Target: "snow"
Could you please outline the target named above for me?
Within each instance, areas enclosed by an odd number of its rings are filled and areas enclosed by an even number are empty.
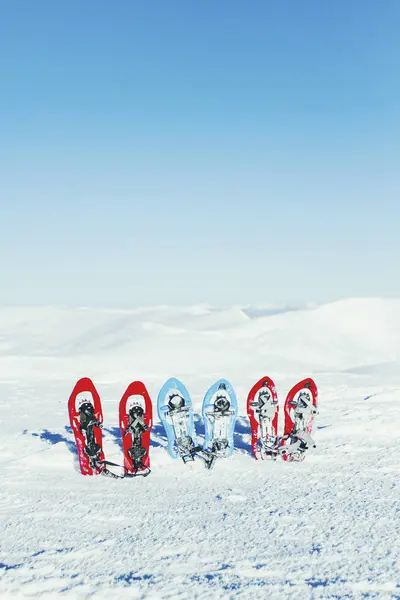
[[[216,309],[206,305],[191,307],[159,307],[125,310],[52,308],[0,308],[0,461],[3,474],[0,495],[0,598],[130,599],[135,598],[313,598],[400,598],[400,467],[397,452],[400,416],[400,299],[350,299],[318,307],[293,308],[255,307]],[[105,419],[104,446],[107,459],[122,462],[118,424],[118,402],[130,381],[143,379],[155,404],[159,389],[169,376],[179,377],[188,387],[195,407],[197,432],[202,436],[201,405],[204,393],[219,377],[227,377],[238,394],[239,410],[233,458],[219,460],[211,473],[204,468],[201,460],[185,465],[168,457],[164,432],[155,413],[151,452],[151,476],[123,481],[103,477],[87,478],[80,475],[67,413],[67,400],[78,377],[91,376],[101,396]],[[320,410],[314,431],[317,448],[309,451],[303,464],[256,462],[250,454],[250,427],[245,411],[246,396],[253,384],[265,374],[276,382],[281,404],[292,385],[305,376],[312,376],[320,387]]]

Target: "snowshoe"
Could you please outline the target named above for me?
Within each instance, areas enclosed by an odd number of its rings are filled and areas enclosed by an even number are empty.
[[[221,379],[211,386],[205,395],[203,402],[202,412],[205,426],[205,437],[203,447],[204,450],[209,452],[216,458],[223,458],[231,456],[233,452],[234,446],[233,434],[238,413],[238,406],[235,392],[230,383],[226,379]]]
[[[315,417],[318,413],[318,392],[316,384],[310,377],[301,381],[292,388],[287,396],[284,409],[285,417],[284,432],[279,450],[279,452],[285,461],[294,461],[298,462],[304,460],[306,450],[316,446],[311,436]]]
[[[124,459],[124,464],[126,475],[148,475],[150,472],[150,459],[149,455],[150,443],[150,434],[152,426],[152,402],[145,385],[139,381],[135,381],[129,385],[122,398],[119,405],[119,418],[121,434],[123,443]]]
[[[193,408],[189,393],[183,383],[176,379],[171,378],[164,384],[159,393],[157,403],[159,417],[164,426],[167,435],[168,443],[168,451],[171,457],[175,459],[179,457],[185,462],[193,461],[196,449],[195,438]]]
[[[69,399],[68,404],[69,415],[71,427],[73,431],[78,452],[78,456],[81,474],[90,476],[99,474],[103,471],[102,463],[104,456],[102,442],[102,431],[103,415],[100,397],[92,381],[88,378],[83,378],[78,381],[73,390]]]
[[[278,414],[279,410],[277,393],[274,382],[268,377],[262,377],[253,387],[248,394],[247,403],[247,411],[250,421],[252,437],[252,450],[256,459],[276,459],[278,452]]]

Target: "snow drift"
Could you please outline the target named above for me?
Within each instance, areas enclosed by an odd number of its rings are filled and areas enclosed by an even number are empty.
[[[322,306],[300,309],[272,307],[157,307],[126,310],[52,308],[0,308],[0,460],[3,471],[0,499],[3,532],[0,538],[0,597],[5,598],[139,598],[338,598],[400,598],[399,468],[397,454],[400,395],[400,299],[348,299]],[[72,433],[68,426],[67,399],[78,377],[91,376],[102,397],[105,422],[104,450],[109,460],[121,461],[121,441],[118,431],[118,402],[130,380],[143,379],[154,401],[161,386],[169,376],[177,376],[186,383],[198,413],[206,389],[221,376],[230,380],[238,394],[239,408],[234,454],[207,473],[200,461],[188,466],[167,456],[164,431],[156,419],[152,432],[151,455],[153,473],[144,480],[113,481],[102,477],[85,479],[78,473]],[[315,430],[316,449],[310,452],[302,464],[255,462],[250,453],[250,426],[244,410],[248,390],[264,374],[274,378],[282,404],[289,387],[305,376],[313,376],[320,389],[320,409]],[[198,414],[195,423],[200,439],[205,430]]]

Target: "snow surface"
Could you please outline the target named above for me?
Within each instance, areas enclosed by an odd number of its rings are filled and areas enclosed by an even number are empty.
[[[155,307],[132,310],[105,310],[54,308],[0,308],[0,458],[1,470],[0,598],[64,598],[68,599],[195,598],[400,598],[400,492],[398,451],[400,416],[400,300],[354,299],[302,310],[241,307],[220,310],[204,305],[186,308]],[[214,471],[208,472],[200,461],[186,465],[167,456],[165,435],[156,415],[152,435],[151,464],[153,471],[149,477],[122,481],[100,477],[86,478],[80,475],[67,412],[67,400],[78,377],[91,376],[102,398],[105,421],[104,449],[109,460],[121,462],[122,455],[118,424],[118,402],[129,382],[143,379],[155,403],[159,388],[170,375],[182,379],[192,395],[199,435],[205,431],[199,415],[204,392],[220,376],[230,380],[238,394],[239,410],[233,458],[217,461]],[[247,392],[263,374],[274,378],[282,404],[290,387],[306,375],[314,377],[320,390],[320,410],[315,429],[316,450],[310,451],[303,464],[256,462],[250,454],[250,427],[244,410]]]

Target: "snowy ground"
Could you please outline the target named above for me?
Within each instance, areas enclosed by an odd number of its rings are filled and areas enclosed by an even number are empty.
[[[0,494],[0,598],[61,597],[68,599],[207,598],[400,598],[400,466],[398,456],[400,413],[400,300],[348,300],[302,311],[247,309],[215,310],[204,305],[188,309],[161,307],[131,311],[0,308],[0,461],[3,473]],[[67,399],[78,377],[91,376],[102,398],[105,420],[105,453],[109,460],[121,461],[117,411],[119,400],[130,380],[143,379],[154,401],[161,386],[170,375],[184,380],[199,414],[204,391],[220,376],[229,379],[238,393],[240,413],[235,435],[236,451],[231,459],[219,461],[210,473],[198,462],[188,465],[170,459],[165,450],[165,437],[155,414],[151,452],[152,474],[146,479],[119,481],[103,477],[85,478],[78,473],[73,437],[68,424]],[[320,411],[315,428],[316,447],[302,464],[256,462],[251,456],[245,402],[250,387],[265,374],[275,379],[282,403],[289,388],[305,375],[314,377],[320,389]],[[200,416],[196,428],[202,434]]]

